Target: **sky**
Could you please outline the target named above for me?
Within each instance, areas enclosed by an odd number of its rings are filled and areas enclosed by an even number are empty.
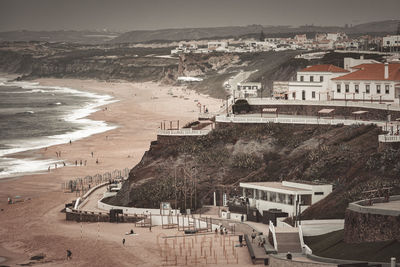
[[[317,26],[335,26],[354,25],[366,22],[400,18],[400,0],[0,0],[0,31],[21,30],[99,30],[107,29],[115,31],[145,30],[175,28],[233,26],[241,26],[254,24],[267,25],[289,25],[296,26],[308,24],[313,24]]]

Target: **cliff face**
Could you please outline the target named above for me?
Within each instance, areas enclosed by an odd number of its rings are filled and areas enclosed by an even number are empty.
[[[177,206],[181,208],[197,208],[204,204],[212,204],[213,191],[226,192],[231,195],[240,194],[238,187],[239,182],[256,181],[303,180],[331,183],[335,188],[334,192],[322,201],[311,207],[303,214],[301,218],[343,218],[348,203],[360,198],[362,191],[385,185],[393,186],[393,193],[400,193],[400,165],[397,160],[400,156],[400,149],[387,149],[377,152],[379,130],[373,126],[353,126],[349,127],[339,126],[309,126],[269,124],[265,125],[227,125],[216,130],[207,136],[194,138],[162,138],[152,144],[150,150],[145,154],[140,163],[131,170],[129,179],[115,198],[107,201],[114,204],[157,208],[161,201],[170,201],[173,205],[177,199]]]
[[[103,46],[67,44],[29,43],[8,43],[0,47],[0,72],[17,73],[23,74],[25,78],[51,77],[94,78],[104,80],[121,79],[131,81],[149,81],[154,80],[158,81],[162,80],[172,73],[175,77],[178,69],[178,60],[176,59],[157,57],[157,55],[162,55],[169,52],[170,48],[157,49],[145,48],[131,48],[128,46]]]

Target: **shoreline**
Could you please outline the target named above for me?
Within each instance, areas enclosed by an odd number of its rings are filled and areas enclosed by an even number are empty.
[[[57,151],[61,151],[61,159],[71,164],[78,160],[88,161],[86,166],[68,166],[55,169],[45,173],[24,175],[0,180],[0,241],[0,255],[8,260],[2,264],[20,263],[28,260],[30,256],[40,253],[46,254],[46,258],[57,261],[56,266],[68,264],[56,260],[64,257],[66,247],[83,252],[74,262],[78,267],[90,264],[127,266],[130,258],[144,261],[148,258],[158,259],[157,252],[149,253],[148,249],[154,245],[155,240],[145,241],[145,246],[135,248],[136,252],[123,252],[127,259],[114,259],[113,255],[121,252],[120,239],[115,236],[119,233],[112,224],[102,223],[102,240],[96,241],[96,234],[89,235],[82,241],[80,237],[80,224],[65,222],[65,215],[59,212],[65,204],[76,198],[74,194],[61,192],[61,184],[65,181],[118,169],[133,168],[140,160],[152,141],[156,139],[156,131],[162,120],[181,120],[180,126],[197,118],[198,110],[196,100],[206,105],[211,112],[219,110],[222,101],[198,94],[186,89],[152,83],[102,82],[91,80],[63,79],[38,79],[42,85],[66,86],[80,90],[111,95],[120,101],[107,105],[107,110],[102,109],[86,117],[93,120],[102,120],[110,124],[117,124],[118,128],[93,135],[75,142],[53,146],[32,152],[44,158],[54,159]],[[90,244],[94,239],[100,246],[111,248],[106,251],[102,249],[102,257],[98,258],[98,253],[90,249]],[[8,206],[7,198],[19,195],[25,201]],[[93,158],[90,152],[94,152]],[[99,164],[95,163],[98,158]]]
[[[119,126],[107,123],[101,120],[91,120],[87,117],[103,108],[101,107],[120,101],[107,94],[100,94],[96,92],[80,90],[70,87],[61,87],[57,85],[49,84],[43,84],[38,80],[28,81],[16,82],[17,84],[9,86],[14,86],[22,88],[27,88],[34,90],[50,90],[56,93],[67,93],[72,96],[85,97],[91,100],[83,102],[85,105],[73,108],[68,112],[60,117],[59,120],[63,120],[66,124],[74,128],[66,132],[54,135],[42,136],[36,138],[20,139],[21,145],[0,150],[0,155],[4,162],[10,162],[3,167],[10,173],[0,173],[0,179],[4,179],[18,177],[35,173],[42,173],[55,164],[63,166],[63,162],[58,159],[50,160],[43,157],[37,152],[44,148],[66,144],[69,140],[76,141],[90,136],[99,133],[105,132],[114,129]],[[28,168],[32,168],[32,171],[15,172],[16,169],[22,167],[22,165],[28,165]],[[13,82],[13,76],[0,74],[0,77],[7,79],[9,83]],[[38,89],[31,89],[37,87]]]

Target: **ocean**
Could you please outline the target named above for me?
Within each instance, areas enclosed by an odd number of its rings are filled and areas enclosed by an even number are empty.
[[[14,158],[9,154],[47,147],[81,139],[89,136],[116,128],[115,124],[111,126],[103,121],[96,121],[84,118],[90,114],[100,109],[100,106],[109,104],[116,101],[111,96],[81,91],[72,88],[55,86],[45,86],[32,82],[11,81],[0,77],[0,178],[18,176],[25,173],[44,171],[51,165],[60,162],[56,159],[41,159],[36,157],[24,158]]]

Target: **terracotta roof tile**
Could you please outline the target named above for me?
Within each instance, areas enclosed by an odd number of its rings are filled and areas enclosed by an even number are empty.
[[[333,65],[327,64],[323,65],[316,65],[305,68],[300,71],[303,72],[327,72],[344,73],[349,72],[349,71],[339,67]]]
[[[369,80],[396,81],[400,81],[400,64],[396,63],[389,64],[389,75],[388,79],[384,79],[384,64],[380,63],[375,63],[371,64],[360,64],[352,68],[357,70],[349,74],[332,79],[333,80]]]

